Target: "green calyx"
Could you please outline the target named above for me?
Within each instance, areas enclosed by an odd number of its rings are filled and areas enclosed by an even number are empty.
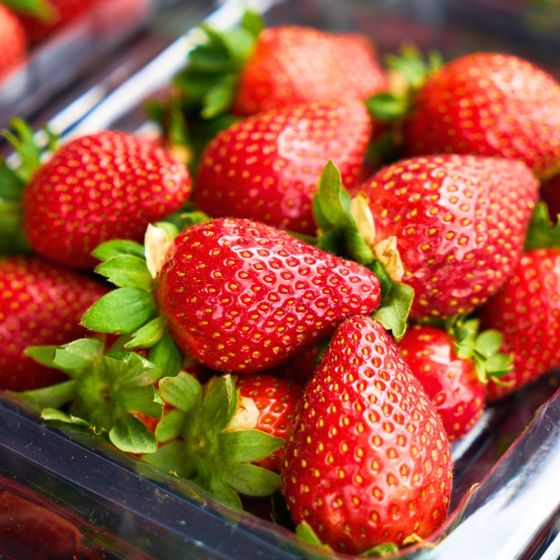
[[[24,253],[29,251],[29,246],[24,233],[23,222],[22,199],[24,190],[32,176],[41,164],[43,157],[56,149],[57,139],[56,135],[47,128],[36,136],[33,131],[22,119],[13,119],[10,124],[14,132],[4,131],[5,137],[15,150],[17,161],[16,165],[8,164],[4,159],[0,160],[0,256],[4,255]]]
[[[258,466],[252,463],[270,455],[283,445],[283,440],[252,428],[239,428],[233,419],[240,410],[240,398],[235,386],[234,378],[228,375],[212,378],[206,385],[201,385],[194,376],[181,371],[177,376],[162,378],[159,384],[159,391],[167,410],[156,428],[156,436],[159,446],[156,453],[144,456],[144,460],[175,475],[191,480],[211,494],[219,501],[237,509],[242,509],[239,493],[251,496],[268,496],[280,487],[280,478],[278,474]]]
[[[500,378],[506,375],[513,369],[513,355],[500,352],[503,341],[503,336],[499,331],[491,329],[479,332],[480,321],[476,319],[468,319],[463,316],[455,316],[446,320],[445,325],[446,330],[455,340],[455,349],[459,358],[468,358],[473,360],[478,378],[482,383],[486,383],[490,380],[500,384]]]
[[[162,370],[156,365],[133,352],[120,351],[121,340],[105,353],[103,341],[93,338],[77,340],[62,346],[41,346],[28,348],[25,353],[43,365],[62,371],[69,377],[68,381],[49,387],[14,394],[19,398],[41,412],[41,417],[46,420],[88,427],[98,434],[104,434],[118,449],[132,453],[153,453],[156,449],[156,437],[134,416],[139,414],[157,418],[161,417],[163,408],[161,400],[153,385],[162,377]]]
[[[1,3],[10,9],[20,14],[30,16],[42,21],[49,22],[53,20],[55,16],[55,13],[49,3],[45,0],[1,0]]]
[[[365,266],[375,273],[380,282],[382,299],[381,304],[373,317],[378,320],[390,331],[398,341],[405,335],[408,317],[414,296],[414,290],[406,284],[393,280],[384,265],[375,253],[371,240],[367,240],[360,231],[359,225],[351,211],[352,198],[343,186],[340,173],[332,161],[328,161],[319,181],[318,191],[313,200],[313,212],[316,223],[321,233],[316,245],[323,250],[355,261]]]
[[[545,202],[539,201],[536,205],[528,228],[525,245],[525,250],[542,249],[547,248],[560,247],[560,221],[554,224],[550,217],[549,211]]]
[[[390,70],[389,74],[391,83],[390,91],[375,94],[366,101],[366,105],[372,116],[383,122],[390,122],[402,119],[409,113],[417,93],[425,83],[429,76],[441,67],[443,62],[440,54],[436,52],[430,52],[426,61],[416,47],[409,45],[403,47],[400,56],[390,55],[386,57],[386,63]]]

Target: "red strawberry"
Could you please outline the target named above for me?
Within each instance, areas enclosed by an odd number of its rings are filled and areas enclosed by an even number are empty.
[[[483,412],[485,400],[485,387],[476,373],[474,361],[470,358],[458,357],[455,345],[455,341],[447,332],[434,327],[416,325],[409,329],[400,343],[401,353],[415,376],[420,382],[439,414],[450,440],[455,440],[463,436],[472,428]]]
[[[519,258],[527,225],[537,196],[538,182],[523,162],[473,156],[445,155],[422,157],[401,161],[382,170],[357,190],[366,194],[376,227],[376,241],[396,236],[398,249],[405,268],[403,281],[415,289],[415,297],[411,317],[446,316],[469,312],[480,305],[504,284]]]
[[[0,388],[19,391],[46,386],[65,378],[59,372],[42,366],[22,354],[23,350],[30,345],[62,344],[84,335],[85,329],[79,326],[80,318],[87,308],[107,291],[103,285],[81,274],[29,257],[8,257],[0,260]]]
[[[393,542],[399,545],[411,534],[426,538],[445,520],[451,490],[452,468],[450,447],[440,419],[428,398],[402,358],[395,343],[379,323],[364,317],[355,317],[344,322],[338,329],[314,377],[305,390],[304,399],[287,444],[283,473],[283,483],[289,509],[296,523],[307,522],[322,541],[341,553],[358,554],[382,543]]]
[[[188,228],[176,237],[156,281],[156,298],[160,311],[167,319],[171,333],[181,349],[203,364],[215,370],[242,372],[254,372],[272,367],[286,360],[301,349],[330,334],[337,324],[350,315],[371,313],[378,307],[380,299],[379,281],[376,276],[364,267],[326,253],[271,227],[241,219],[218,219]]]
[[[372,94],[387,88],[387,79],[377,60],[375,50],[371,42],[363,36],[351,34],[333,34],[310,28],[293,26],[266,29],[259,35],[253,52],[243,69],[233,107],[235,113],[248,115],[272,109],[279,109],[289,105],[319,101],[344,99],[349,100],[363,100]]]
[[[540,195],[542,200],[546,202],[551,216],[553,217],[554,221],[557,221],[557,217],[560,212],[560,174],[547,181],[542,183]]]
[[[279,438],[286,439],[298,404],[302,396],[302,387],[295,382],[265,374],[256,374],[254,375],[241,376],[237,379],[236,386],[241,396],[247,399],[251,399],[259,412],[258,420],[254,428]],[[280,470],[282,454],[280,450],[256,463],[265,468],[276,471]]]
[[[340,170],[345,186],[352,187],[356,184],[367,144],[372,132],[372,121],[364,104],[357,101],[338,101],[292,107],[259,115],[240,122],[219,134],[204,152],[197,177],[196,204],[203,211],[213,216],[241,217],[256,220],[281,228],[313,235],[316,227],[312,215],[312,199],[321,173],[328,159],[332,159]]]
[[[46,21],[30,16],[20,16],[20,18],[30,42],[35,44],[43,40],[70,22],[76,19],[92,8],[92,6],[100,0],[47,0],[47,4],[52,11],[51,16]]]
[[[514,370],[501,380],[510,384],[504,386],[491,383],[488,387],[488,399],[494,400],[507,395],[535,379],[552,368],[560,364],[560,248],[555,248],[531,250],[525,253],[514,270],[512,276],[501,291],[486,303],[481,311],[482,325],[498,329],[504,334],[504,350],[514,354]]]
[[[448,64],[435,73],[420,90],[412,114],[405,127],[405,140],[409,153],[417,155],[443,152],[503,157],[523,160],[538,176],[549,176],[560,170],[560,85],[552,77],[528,62],[511,55],[488,53],[475,53],[460,58]]]
[[[61,147],[34,175],[24,194],[25,231],[31,246],[40,255],[55,262],[76,268],[92,269],[96,261],[89,253],[102,242],[114,238],[141,240],[148,224],[182,207],[190,195],[191,185],[187,170],[167,152],[147,140],[118,132],[105,131],[76,139]]]
[[[5,79],[11,72],[24,63],[26,58],[27,42],[25,37],[25,33],[16,15],[0,3],[0,37],[2,37],[0,48],[1,52],[0,61],[0,80]]]

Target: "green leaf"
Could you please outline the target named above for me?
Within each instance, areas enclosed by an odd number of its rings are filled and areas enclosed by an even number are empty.
[[[380,288],[382,300],[388,297],[393,287],[393,282],[385,267],[380,260],[376,259],[367,265],[367,268],[373,272],[377,277],[380,283]]]
[[[253,51],[255,43],[255,35],[250,31],[243,27],[237,27],[220,32],[221,38],[232,59],[239,70],[241,70]],[[233,78],[233,83],[237,82],[235,75]]]
[[[127,388],[151,386],[160,379],[162,373],[160,368],[156,365],[134,352],[123,352],[106,356],[104,360],[107,373],[118,383],[119,387]]]
[[[149,454],[142,457],[142,460],[167,472],[186,478],[191,478],[193,474],[186,451],[184,442],[180,440],[174,440],[169,443],[159,446],[155,453]]]
[[[105,261],[95,268],[95,272],[107,278],[108,281],[122,288],[137,288],[148,292],[152,292],[152,279],[148,270],[145,259],[131,255],[119,255]]]
[[[4,159],[0,159],[0,199],[6,199],[20,202],[26,182],[19,176],[17,172],[8,165]]]
[[[329,546],[322,543],[322,542],[313,529],[308,523],[304,521],[296,526],[295,531],[296,536],[298,540],[304,543],[330,551],[332,550]]]
[[[144,414],[156,418],[162,417],[163,407],[161,399],[152,386],[145,386],[143,387],[127,388],[120,396],[121,403],[127,411]]]
[[[218,437],[219,438],[220,452],[224,460],[232,462],[254,462],[269,456],[284,445],[284,440],[281,438],[274,437],[261,431],[252,429],[240,431],[221,432]]]
[[[51,21],[55,16],[53,9],[45,0],[2,0],[2,3],[12,10],[22,14],[34,17],[42,21]]]
[[[247,9],[242,17],[241,22],[242,27],[248,31],[256,38],[258,37],[264,28],[265,24],[262,15],[256,12]]]
[[[374,319],[382,323],[387,330],[391,331],[396,340],[400,340],[404,335],[406,331],[408,317],[414,297],[414,292],[413,288],[406,284],[400,282],[396,282],[387,297],[383,299],[380,306],[374,315]]]
[[[320,178],[318,191],[317,195],[322,217],[333,228],[337,228],[348,229],[356,231],[357,227],[354,219],[350,213],[350,195],[342,185],[342,179],[339,171],[333,162],[329,161],[325,167]]]
[[[136,331],[133,336],[124,346],[126,348],[150,348],[160,340],[165,330],[165,322],[160,315]]]
[[[476,339],[476,350],[486,357],[489,357],[500,350],[503,340],[503,336],[498,330],[490,329],[481,333]]]
[[[157,444],[154,435],[139,420],[128,414],[123,414],[118,416],[113,427],[109,432],[109,438],[113,445],[124,452],[142,454],[154,453],[157,449]]]
[[[88,422],[83,419],[76,416],[70,415],[56,409],[50,408],[44,408],[41,413],[41,418],[46,421],[49,421],[65,423],[83,427],[89,426]]]
[[[201,385],[195,377],[185,372],[182,372],[173,377],[165,377],[159,381],[159,391],[162,398],[165,402],[184,412],[188,412],[198,401],[200,397],[202,389]]]
[[[235,490],[240,493],[250,496],[266,496],[270,495],[281,486],[281,482],[280,475],[276,473],[255,465],[244,463],[235,463],[225,462],[220,471],[226,482]]]
[[[528,228],[525,246],[526,250],[546,248],[560,247],[560,220],[555,225],[550,218],[548,207],[545,202],[539,201],[536,205]]]
[[[45,408],[58,408],[71,401],[76,395],[76,380],[70,380],[58,384],[38,389],[20,392],[10,392],[10,394],[21,400],[37,410],[41,410]]]
[[[59,348],[55,345],[45,345],[43,346],[34,346],[28,347],[24,350],[24,354],[30,357],[38,363],[47,367],[54,368],[56,367],[54,362],[56,350]]]
[[[178,438],[182,433],[184,429],[187,416],[185,413],[178,409],[174,409],[164,414],[157,426],[155,434],[158,442],[166,442]]]
[[[425,62],[419,50],[414,45],[407,45],[402,48],[400,55],[390,55],[386,57],[386,62],[389,68],[397,72],[403,76],[413,91],[417,91],[423,86],[430,74],[437,70],[441,65],[442,57],[434,51],[430,53],[428,62]]]
[[[10,125],[15,132],[4,130],[5,137],[17,153],[20,160],[17,169],[17,173],[25,183],[28,183],[35,171],[40,167],[43,150],[36,141],[34,131],[21,118],[15,118],[10,121]]]
[[[393,543],[384,543],[369,549],[361,554],[360,553],[360,557],[376,557],[391,556],[399,552],[399,548],[397,544]]]
[[[83,316],[81,324],[91,330],[106,333],[121,333],[130,334],[143,325],[155,315],[157,311],[153,295],[137,288],[120,288],[110,292],[97,301]]]
[[[201,420],[203,426],[211,426],[217,431],[224,429],[229,423],[237,407],[237,393],[235,389],[234,381],[230,375],[224,375],[224,376],[212,378],[205,386],[205,391],[200,412]]]
[[[111,240],[103,243],[96,247],[92,253],[92,255],[101,261],[105,261],[118,256],[131,255],[145,260],[145,250],[143,245],[129,240],[120,240]]]
[[[94,338],[84,338],[72,342],[62,346],[56,350],[53,365],[57,368],[67,372],[80,371],[92,365],[94,361],[103,355],[103,342]]]
[[[170,376],[177,375],[182,367],[183,361],[183,357],[177,346],[169,334],[165,332],[156,344],[151,349],[149,357],[150,361],[157,365],[162,370],[163,375]]]
[[[201,487],[206,489],[216,500],[236,510],[242,511],[243,509],[242,503],[238,495],[224,479],[218,474],[212,477],[206,482],[198,479],[194,479]]]
[[[208,90],[203,100],[203,108],[201,112],[201,116],[206,119],[210,119],[226,111],[231,105],[235,97],[237,81],[235,75],[226,75],[220,82]]]
[[[389,92],[381,92],[372,96],[366,101],[366,105],[371,115],[383,122],[390,122],[404,117],[409,110],[409,105],[408,101],[405,97],[401,97]]]

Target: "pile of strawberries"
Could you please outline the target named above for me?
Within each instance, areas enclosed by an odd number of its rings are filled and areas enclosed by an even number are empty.
[[[7,255],[0,260],[0,384],[37,409],[45,420],[72,423],[96,431],[123,451],[193,482],[230,507],[254,506],[254,499],[274,494],[276,506],[284,500],[299,538],[343,553],[378,555],[430,537],[446,519],[452,486],[451,441],[461,438],[477,423],[486,402],[505,397],[560,364],[560,229],[551,220],[538,189],[556,211],[560,157],[560,85],[544,71],[512,55],[476,53],[441,66],[410,51],[390,59],[388,73],[379,63],[368,38],[291,26],[263,30],[255,14],[247,14],[237,29],[221,32],[205,29],[207,40],[192,52],[167,104],[151,107],[167,134],[157,140],[108,131],[71,140],[59,148],[52,134],[47,146],[36,146],[32,132],[19,120],[10,139],[20,156],[18,167],[0,167],[0,249]]]
[[[0,77],[0,81],[6,78],[15,70],[22,66],[26,61],[29,48],[44,40],[53,33],[91,8],[99,0],[0,0],[0,7]]]

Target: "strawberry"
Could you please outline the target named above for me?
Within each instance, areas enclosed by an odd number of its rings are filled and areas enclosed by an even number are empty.
[[[45,39],[92,8],[100,0],[45,0],[49,10],[48,17],[38,18],[31,15],[21,15],[20,19],[31,44],[35,44]]]
[[[365,37],[355,34],[335,34],[304,27],[286,26],[263,30],[259,36],[253,51],[243,68],[233,106],[234,113],[247,115],[300,103],[329,100],[364,100],[372,94],[387,87],[387,79],[378,62],[373,44]]]
[[[242,398],[251,399],[258,410],[258,418],[254,428],[279,438],[286,439],[297,406],[301,398],[303,390],[300,385],[292,381],[265,374],[255,374],[251,375],[241,376],[237,379],[236,386]],[[256,463],[265,468],[276,471],[280,470],[282,456],[280,450]]]
[[[510,275],[520,256],[526,228],[537,196],[538,182],[523,162],[475,156],[444,155],[420,157],[401,161],[382,170],[354,192],[366,194],[375,223],[375,237],[380,241],[396,236],[397,248],[404,267],[403,281],[415,289],[415,298],[411,314],[412,318],[445,316],[469,312],[480,305],[501,287]]]
[[[22,65],[26,59],[27,43],[24,31],[16,15],[5,6],[0,3],[0,36],[2,37],[1,46],[0,67],[0,80],[7,78],[13,71]]]
[[[117,237],[140,241],[148,224],[182,207],[190,195],[191,185],[187,170],[166,151],[148,140],[119,132],[105,131],[72,140],[58,149],[54,155],[35,172],[23,194],[24,230],[32,249],[46,259],[75,268],[91,269],[97,261],[89,254],[101,242]]]
[[[303,402],[295,421],[286,448],[282,480],[289,509],[296,523],[306,522],[324,543],[343,553],[358,554],[383,543],[392,542],[399,545],[412,534],[427,538],[444,520],[448,506],[452,479],[452,466],[449,442],[437,413],[400,354],[398,348],[381,324],[365,317],[353,317],[339,326],[312,380],[305,389]]]
[[[483,412],[485,401],[485,384],[490,376],[504,376],[511,368],[511,356],[498,353],[502,340],[501,334],[493,330],[478,334],[478,320],[472,319],[452,325],[447,331],[428,325],[415,325],[409,329],[400,343],[401,353],[414,375],[420,382],[439,414],[450,441],[461,438],[473,427]]]
[[[378,278],[365,267],[324,252],[272,227],[242,219],[218,219],[188,227],[171,242],[162,228],[149,227],[146,237],[146,248],[132,242],[120,241],[107,242],[96,249],[95,255],[103,261],[95,270],[121,288],[108,294],[88,310],[81,322],[93,331],[130,334],[134,337],[127,347],[159,347],[167,328],[181,352],[213,370],[246,373],[261,371],[278,365],[332,332],[346,317],[375,311],[380,304],[380,286]],[[162,354],[179,353],[172,342],[161,349]]]
[[[488,384],[488,399],[493,400],[506,396],[560,364],[560,225],[552,225],[546,206],[540,202],[536,208],[527,235],[526,249],[511,276],[501,291],[488,301],[480,311],[481,322],[483,326],[500,330],[504,336],[504,350],[513,354],[514,359],[512,372],[502,378],[500,384]]]
[[[85,331],[79,324],[80,318],[87,308],[108,291],[102,284],[80,274],[32,257],[9,257],[0,259],[0,350],[0,389],[25,390],[49,385],[61,378],[59,373],[34,362],[21,354],[28,345],[47,344],[61,344],[83,335]]]
[[[431,76],[418,93],[412,114],[406,122],[404,132],[406,148],[411,155],[438,153],[478,154],[485,156],[495,156],[523,160],[538,176],[545,177],[553,175],[560,170],[560,85],[553,77],[526,61],[511,55],[488,53],[475,53],[456,59]]]
[[[217,135],[203,154],[197,176],[196,205],[210,215],[253,219],[276,227],[313,235],[316,228],[312,214],[312,199],[327,156],[339,167],[345,187],[351,188],[356,184],[367,144],[372,133],[372,121],[364,104],[357,101],[337,101],[289,107],[261,114],[240,122]]]
[[[211,369],[250,373],[275,366],[296,353],[302,348],[330,334],[339,322],[352,315],[370,313],[378,307],[380,299],[379,283],[375,275],[362,266],[323,252],[280,231],[265,225],[240,219],[219,219],[187,229],[175,239],[156,280],[156,299],[161,313],[166,317],[173,337],[181,349]]]

